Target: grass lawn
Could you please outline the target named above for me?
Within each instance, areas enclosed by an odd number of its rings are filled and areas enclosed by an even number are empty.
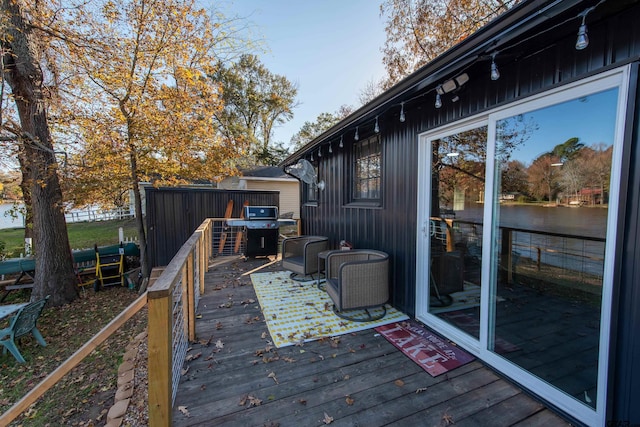
[[[0,356],[0,413],[4,412],[69,357],[129,305],[138,296],[137,292],[121,287],[111,287],[98,292],[88,289],[81,291],[79,298],[64,307],[46,307],[38,321],[38,327],[47,343],[47,347],[40,346],[31,335],[22,338],[18,347],[27,363],[19,364],[10,353]],[[75,368],[39,399],[36,404],[27,409],[11,426],[97,426],[106,424],[106,413],[113,404],[117,386],[118,368],[123,359],[126,347],[146,326],[148,309],[144,308],[88,356]],[[29,298],[26,292],[23,296],[25,302]]]
[[[138,234],[135,219],[128,219],[124,220],[117,220],[88,222],[68,223],[67,226],[70,243],[72,249],[80,249],[93,248],[94,244],[101,246],[110,245],[119,243],[118,238],[119,228],[122,226],[125,238],[137,238]],[[24,252],[24,228],[13,228],[11,229],[0,229],[0,248],[4,245],[4,253],[7,258],[18,257]]]
[[[47,343],[47,347],[42,347],[30,336],[23,337],[18,346],[27,363],[19,364],[10,353],[0,355],[0,413],[5,411],[83,345],[138,297],[138,293],[125,287],[112,286],[95,293],[90,286],[82,288],[77,299],[63,307],[46,307],[38,321],[38,327]],[[40,398],[36,404],[25,411],[11,426],[96,426],[105,424],[107,412],[113,403],[117,385],[117,371],[128,343],[146,327],[147,317],[145,307],[51,389]],[[125,238],[137,237],[136,220],[113,220],[96,222],[68,223],[68,231],[71,248],[92,248],[96,243],[100,246],[118,244],[118,228],[123,227]],[[1,229],[0,234],[0,247],[3,241],[8,257],[17,256],[23,251],[24,229]],[[30,296],[30,290],[13,291],[4,303],[28,302]],[[0,329],[9,326],[6,319],[0,322]]]

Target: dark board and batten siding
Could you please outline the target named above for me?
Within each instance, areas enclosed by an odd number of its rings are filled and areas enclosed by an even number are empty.
[[[439,127],[587,77],[612,68],[633,64],[631,87],[635,89],[638,85],[637,64],[640,58],[640,4],[636,2],[615,3],[607,2],[617,12],[604,19],[595,12],[590,16],[589,29],[590,47],[582,52],[574,49],[578,22],[573,15],[559,16],[546,27],[522,34],[510,44],[497,59],[501,75],[499,81],[490,81],[490,60],[480,60],[464,69],[470,78],[457,103],[445,102],[441,109],[435,109],[433,87],[420,96],[414,94],[405,104],[406,121],[400,124],[397,112],[390,114],[393,109],[399,110],[399,102],[388,107],[380,117],[380,134],[383,157],[383,206],[374,208],[348,204],[349,178],[346,174],[350,167],[345,156],[352,148],[352,133],[345,133],[344,149],[339,149],[333,137],[333,152],[319,159],[320,178],[326,180],[327,188],[320,195],[317,205],[305,205],[301,212],[304,232],[329,236],[334,246],[342,239],[350,240],[358,247],[372,247],[389,253],[392,261],[392,304],[413,317],[415,313],[416,265],[424,260],[416,260],[416,236],[420,227],[416,222],[416,206],[418,168],[417,159],[419,134]],[[640,135],[636,93],[632,93],[633,102],[629,108],[634,120],[628,120],[627,137],[628,170],[622,172],[622,180],[627,183],[621,198],[626,209],[619,232],[618,288],[619,306],[614,308],[615,346],[610,377],[613,384],[610,398],[613,417],[618,420],[640,420],[640,408],[637,404],[637,397],[640,393],[640,372],[635,361],[640,360],[640,343],[634,330],[640,323],[640,248],[639,206],[640,202],[640,155],[637,145]],[[361,139],[371,136],[361,130]]]
[[[181,188],[146,188],[146,215],[147,239],[150,267],[167,265],[183,244],[206,218],[220,218],[224,217],[228,201],[233,199],[234,205],[232,217],[240,217],[241,212],[244,201],[248,200],[250,205],[259,206],[279,206],[279,191],[253,191]]]
[[[458,102],[445,102],[440,110],[433,107],[435,96],[432,90],[405,103],[406,122],[400,123],[397,114],[385,113],[380,120],[380,134],[383,156],[383,201],[380,209],[347,204],[350,181],[346,173],[350,167],[345,156],[352,147],[352,133],[345,133],[343,150],[333,141],[333,153],[329,154],[324,144],[324,156],[319,159],[319,174],[328,186],[320,193],[317,205],[304,205],[301,213],[304,233],[328,235],[335,246],[342,239],[351,240],[357,247],[373,247],[390,253],[392,257],[392,302],[400,309],[413,316],[415,303],[415,266],[420,260],[415,259],[417,230],[416,217],[418,137],[421,133],[526,97],[601,71],[606,68],[631,62],[640,55],[640,47],[634,40],[640,7],[635,6],[633,14],[626,11],[607,21],[589,23],[589,35],[592,42],[588,51],[575,51],[575,27],[568,25],[566,29],[545,34],[542,41],[523,43],[508,53],[500,63],[501,78],[496,82],[489,79],[489,61],[478,61],[464,70],[471,76]],[[373,131],[363,132],[361,126],[360,139],[370,137]],[[526,33],[522,39],[532,36]]]

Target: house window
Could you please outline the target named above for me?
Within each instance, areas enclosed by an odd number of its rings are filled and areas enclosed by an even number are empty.
[[[381,148],[379,138],[376,136],[354,144],[352,176],[352,202],[364,201],[371,202],[379,202],[381,198]]]

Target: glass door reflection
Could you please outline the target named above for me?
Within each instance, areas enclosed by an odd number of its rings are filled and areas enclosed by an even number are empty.
[[[432,166],[430,229],[430,283],[429,312],[478,339],[480,326],[480,283],[481,271],[484,193],[487,139],[487,126],[481,126],[431,141]]]
[[[496,172],[494,178],[497,191],[493,203],[493,235],[497,244],[491,259],[493,277],[491,291],[489,349],[585,404],[594,408],[596,403],[601,304],[607,232],[608,199],[616,118],[617,89],[612,89],[496,121]]]

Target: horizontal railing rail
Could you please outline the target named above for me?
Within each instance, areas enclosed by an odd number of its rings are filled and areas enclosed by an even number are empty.
[[[604,253],[606,239],[602,237],[540,230],[509,226],[500,228],[501,256],[500,260],[502,279],[508,283],[512,283],[516,264],[527,261],[538,271],[554,269],[554,273],[563,276],[571,276],[573,280],[587,281],[595,283],[602,279],[604,268]],[[467,251],[479,257],[482,240],[482,222],[453,219],[449,221],[451,225],[453,237],[453,245],[466,245]]]
[[[23,412],[33,404],[45,393],[74,368],[79,364],[94,350],[120,328],[132,317],[147,305],[147,292],[140,296],[115,318],[71,356],[4,413],[0,418],[0,425],[5,426],[17,418]]]

